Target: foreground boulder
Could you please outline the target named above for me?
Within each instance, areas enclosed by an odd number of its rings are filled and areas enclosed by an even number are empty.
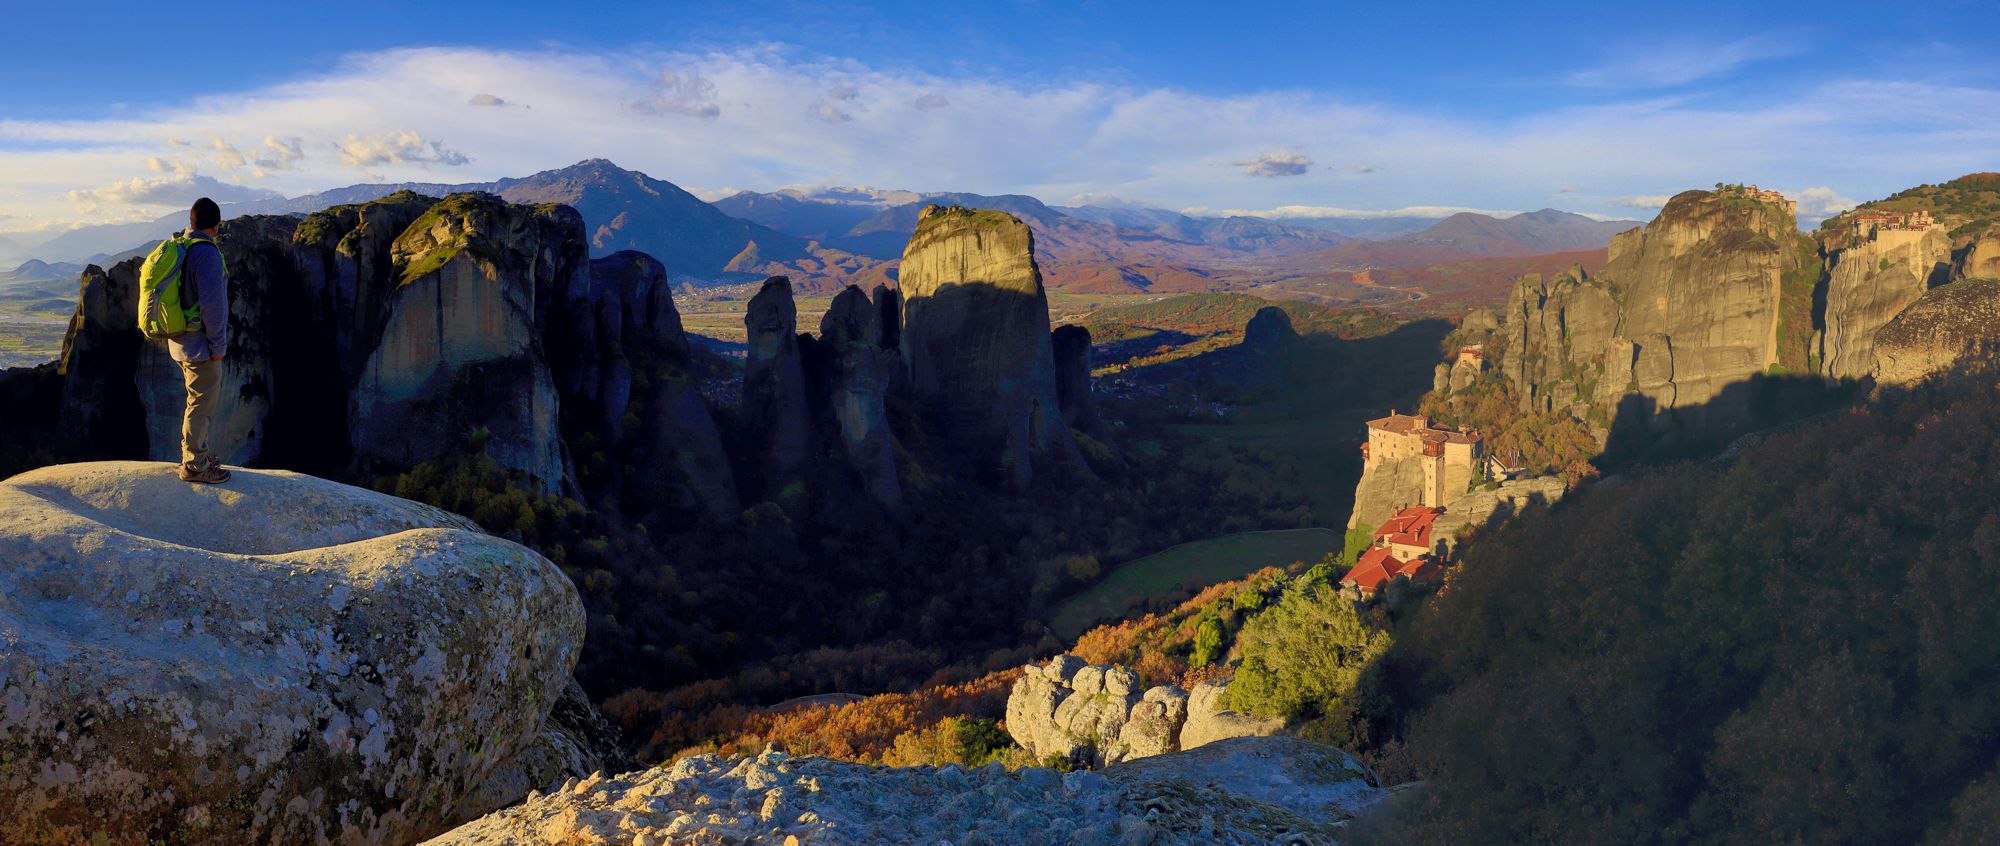
[[[442,831],[469,810],[461,803],[545,733],[545,719],[567,685],[583,636],[583,611],[569,580],[544,558],[437,509],[294,473],[242,470],[224,487],[180,483],[169,463],[106,462],[41,468],[0,482],[0,758],[0,819],[11,844],[401,844]]]
[[[1094,844],[1333,844],[1349,818],[1388,794],[1367,769],[1338,749],[1289,738],[1239,738],[1097,772],[1060,773],[1035,767],[1009,772],[997,763],[969,770],[960,766],[889,768],[771,752],[749,759],[702,756],[612,778],[592,777],[494,814],[428,842],[430,846],[661,846],[665,844],[929,844],[1054,846]]]
[[[1228,682],[1204,682],[1188,692],[1169,684],[1141,690],[1139,676],[1131,669],[1114,665],[1091,665],[1074,656],[1062,655],[1042,665],[1028,666],[1010,691],[1005,722],[1011,737],[1038,761],[1054,758],[1087,766],[1102,766],[1194,748],[1228,738],[1275,735],[1287,729],[1283,719],[1254,717],[1227,709],[1222,703]]]

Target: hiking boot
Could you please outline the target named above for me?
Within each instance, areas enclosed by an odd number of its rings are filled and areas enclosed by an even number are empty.
[[[197,465],[193,467],[182,465],[179,471],[179,478],[184,481],[206,484],[220,484],[229,480],[232,474],[218,463]]]

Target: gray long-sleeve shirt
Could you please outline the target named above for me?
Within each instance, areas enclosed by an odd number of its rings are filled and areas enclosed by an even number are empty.
[[[220,251],[207,234],[199,231],[189,231],[188,237],[208,244],[190,244],[182,281],[183,297],[194,295],[199,304],[202,326],[169,341],[169,351],[172,358],[179,362],[198,363],[226,354],[229,317],[228,284]]]

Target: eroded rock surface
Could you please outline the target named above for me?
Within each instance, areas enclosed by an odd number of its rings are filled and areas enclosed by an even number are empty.
[[[1605,425],[1628,392],[1640,395],[1653,415],[1703,406],[1721,397],[1726,389],[1789,359],[1803,366],[1811,331],[1811,279],[1787,288],[1785,275],[1806,273],[1813,249],[1797,233],[1794,217],[1782,207],[1732,192],[1688,191],[1673,197],[1651,224],[1613,237],[1606,266],[1594,276],[1576,269],[1549,279],[1533,273],[1517,282],[1503,313],[1501,371],[1515,383],[1527,411],[1561,411]],[[1726,422],[1737,409],[1709,409]]]
[[[796,327],[796,309],[789,280],[781,276],[768,278],[750,301],[744,318],[749,340],[742,399],[744,420],[757,449],[765,496],[773,498],[787,482],[797,477],[812,456],[812,438],[806,384]]]
[[[1838,251],[1827,286],[1820,372],[1838,378],[1856,378],[1870,374],[1874,364],[1873,344],[1877,332],[1949,274],[1952,241],[1940,227],[1924,231],[1882,230],[1873,239]]]
[[[523,472],[544,491],[558,490],[568,479],[567,458],[559,427],[560,402],[550,365],[540,341],[555,311],[587,293],[589,265],[581,215],[563,206],[514,206],[487,194],[461,194],[433,206],[396,239],[391,252],[402,273],[380,341],[368,359],[353,395],[350,429],[357,458],[407,466],[462,448],[474,431],[484,432],[484,452],[504,467]]]
[[[298,474],[245,469],[220,488],[181,483],[166,463],[105,462],[42,468],[0,482],[0,764],[0,817],[13,844],[405,844],[453,825],[477,786],[531,744],[568,679],[583,638],[583,612],[574,588],[560,571],[529,549],[479,532],[468,521],[430,507]]]
[[[1190,692],[1168,684],[1141,691],[1137,674],[1128,668],[1111,665],[1087,665],[1074,656],[1063,655],[1041,665],[1028,665],[1010,693],[1005,723],[1012,738],[1038,760],[1054,757],[1095,767],[1193,748],[1225,738],[1274,735],[1286,729],[1285,721],[1240,714],[1222,707],[1222,696],[1228,682],[1203,683]]]
[[[1909,384],[1937,371],[1947,370],[1965,356],[2000,351],[2000,279],[1964,279],[1931,290],[1878,332],[1871,347],[1874,358],[1872,374],[1879,382]]]
[[[1096,772],[1059,773],[1033,767],[1009,773],[997,763],[971,770],[957,766],[888,768],[770,752],[751,758],[692,757],[661,768],[612,777],[594,776],[474,822],[428,842],[428,846],[658,846],[690,844],[786,844],[1019,846],[1092,846],[1110,843],[1328,846],[1338,842],[1346,820],[1387,795],[1367,769],[1339,750],[1290,738],[1231,739],[1193,751],[1158,756]]]
[[[849,286],[833,299],[820,324],[820,337],[829,360],[826,396],[849,466],[858,474],[865,489],[879,502],[893,506],[903,501],[894,444],[885,403],[891,371],[901,365],[893,350],[881,347],[880,311],[858,287]]]

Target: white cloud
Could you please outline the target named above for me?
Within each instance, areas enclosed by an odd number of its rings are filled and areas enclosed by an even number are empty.
[[[851,101],[857,98],[860,92],[856,86],[845,83],[838,83],[828,88],[826,94],[827,98],[837,101]]]
[[[1822,220],[1858,206],[1857,201],[1841,195],[1829,187],[1822,186],[1803,189],[1793,196],[1797,203],[1797,213],[1802,222]]]
[[[829,123],[837,123],[852,122],[853,116],[829,104],[823,103],[817,105],[808,113],[817,120]]]
[[[232,144],[217,135],[210,135],[210,142],[211,158],[217,169],[226,172],[242,167],[248,163],[248,158]]]
[[[1729,180],[1835,189],[1840,196],[1873,197],[1991,167],[1992,151],[2000,148],[2000,92],[1984,88],[1828,76],[1726,107],[1692,97],[1653,97],[1529,111],[1498,119],[1350,101],[1305,91],[1264,91],[1223,96],[1056,77],[1031,81],[955,77],[811,58],[769,47],[709,54],[540,52],[431,48],[355,54],[321,73],[275,85],[78,120],[0,120],[0,211],[51,226],[157,217],[157,209],[104,202],[85,215],[68,199],[71,191],[199,170],[224,179],[264,171],[264,185],[293,196],[357,181],[435,180],[442,166],[466,180],[517,176],[600,156],[698,191],[716,186],[853,185],[1066,197],[1091,193],[1147,198],[1160,207],[1392,215],[1406,206],[1473,210],[1540,207],[1556,184],[1589,186],[1562,201],[1572,211],[1611,214],[1633,207],[1615,201]],[[1215,151],[1270,151],[1273,139],[1302,139],[1340,161],[1285,178],[1247,179]],[[469,91],[501,91],[535,109],[467,107]],[[241,171],[217,170],[211,135],[250,159]],[[834,132],[813,117],[820,105],[857,118]],[[855,90],[853,99],[833,98],[835,86]],[[1364,180],[1352,162],[1374,169]]]
[[[273,191],[232,183],[222,182],[210,177],[187,172],[164,177],[132,179],[93,189],[71,190],[67,196],[71,202],[84,209],[106,204],[121,205],[179,206],[191,204],[195,199],[205,196],[223,203],[272,198],[280,195]]]
[[[481,93],[473,95],[468,101],[466,105],[480,107],[503,107],[512,105],[500,97],[490,94]]]
[[[302,139],[297,137],[280,137],[266,134],[262,142],[261,148],[254,161],[258,167],[267,170],[289,170],[298,166],[305,158]]]
[[[1284,151],[1262,153],[1251,160],[1234,162],[1236,166],[1243,167],[1246,175],[1265,177],[1293,176],[1305,174],[1311,169],[1312,163],[1311,159],[1299,153]]]
[[[436,141],[427,141],[418,133],[406,130],[398,130],[366,136],[350,134],[333,143],[342,163],[355,168],[366,168],[392,164],[459,166],[471,163],[469,157]]]
[[[653,81],[649,95],[634,102],[634,107],[641,112],[652,114],[680,114],[711,120],[719,116],[721,112],[717,97],[717,88],[713,82],[697,72],[664,69]]]

